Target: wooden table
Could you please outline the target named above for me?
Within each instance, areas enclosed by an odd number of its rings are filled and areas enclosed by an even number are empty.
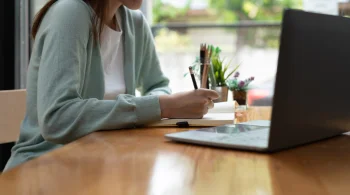
[[[326,194],[350,194],[350,136],[341,136],[325,141],[272,154],[263,154],[176,143],[165,140],[163,134],[184,130],[177,128],[147,128],[143,129],[97,132],[24,164],[0,176],[0,194],[8,195],[13,194],[37,195],[56,194],[64,195],[73,194],[95,195],[102,194],[155,194],[177,195],[198,194],[213,194],[217,195],[230,194],[257,194],[261,195],[270,194],[309,194],[321,195]],[[270,108],[250,108],[247,119],[269,119]]]

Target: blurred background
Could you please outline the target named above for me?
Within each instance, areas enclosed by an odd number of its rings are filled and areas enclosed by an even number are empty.
[[[254,76],[255,80],[252,84],[252,88],[249,92],[249,104],[262,106],[271,105],[278,55],[280,29],[283,10],[287,8],[299,9],[335,15],[346,15],[350,8],[348,0],[175,0],[144,0],[141,10],[146,17],[152,30],[163,71],[171,80],[170,85],[174,92],[186,90],[191,90],[193,86],[189,77],[184,77],[189,65],[193,63],[199,54],[199,43],[206,43],[218,46],[222,49],[222,56],[232,61],[233,64],[241,64],[239,71],[242,77]],[[32,41],[29,34],[33,19],[38,10],[45,4],[46,0],[13,0],[1,2],[1,22],[7,27],[2,29],[2,55],[5,60],[1,68],[1,89],[17,89],[26,87],[26,72],[30,56]],[[15,66],[8,65],[15,64]]]

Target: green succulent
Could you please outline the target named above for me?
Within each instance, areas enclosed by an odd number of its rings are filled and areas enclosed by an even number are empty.
[[[239,65],[238,65],[232,70],[228,72],[229,67],[232,65],[231,62],[232,60],[225,64],[224,61],[226,60],[221,60],[220,57],[215,57],[217,58],[212,58],[212,65],[215,78],[217,86],[224,86],[228,85],[226,84],[229,78],[239,67]]]

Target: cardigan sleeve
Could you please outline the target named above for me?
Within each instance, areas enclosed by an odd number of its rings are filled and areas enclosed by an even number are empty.
[[[159,59],[156,50],[152,33],[147,21],[141,12],[139,12],[144,40],[143,55],[143,62],[140,76],[139,81],[139,86],[138,88],[142,95],[157,95],[170,94],[171,90],[168,85],[169,85],[169,80],[164,74],[161,69]]]
[[[80,70],[86,70],[87,50],[88,41],[92,39],[90,14],[86,8],[81,8],[81,5],[70,3],[68,7],[64,5],[67,1],[64,1],[52,7],[49,18],[48,25],[42,27],[41,31],[36,38],[36,41],[40,41],[41,52],[41,56],[38,73],[37,94],[37,102],[38,120],[41,134],[45,140],[59,144],[63,144],[68,143],[95,131],[100,130],[130,128],[150,122],[160,120],[161,113],[158,96],[154,95],[142,97],[137,97],[130,95],[120,95],[114,100],[101,100],[94,98],[86,99],[82,98],[81,91],[84,81],[83,75],[79,74]],[[165,86],[166,80],[158,80],[146,84],[149,89],[156,89],[153,87]]]

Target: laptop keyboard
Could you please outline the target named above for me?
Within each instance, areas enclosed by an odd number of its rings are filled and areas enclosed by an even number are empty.
[[[223,135],[217,136],[211,139],[210,141],[215,142],[220,142],[230,144],[239,144],[252,146],[255,145],[267,145],[268,139],[268,133],[269,131],[267,127],[266,129],[262,129],[253,131],[238,133],[227,135]]]
[[[268,145],[269,128],[262,128],[258,130],[242,132],[232,133],[220,133],[201,131],[189,131],[177,133],[171,137],[176,138],[179,140],[191,142],[191,140],[196,141],[203,143],[207,142],[208,143],[217,144],[221,144],[234,146],[251,147],[266,148]]]

